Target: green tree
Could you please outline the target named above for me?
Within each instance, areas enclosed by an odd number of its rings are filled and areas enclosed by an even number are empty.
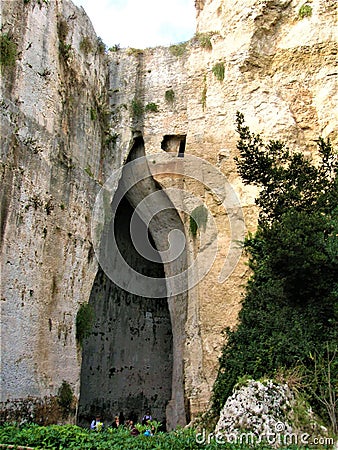
[[[257,186],[260,190],[256,202],[260,209],[257,231],[246,238],[244,244],[252,274],[247,284],[236,330],[225,330],[227,340],[221,355],[219,372],[213,389],[213,409],[217,414],[240,376],[247,374],[257,379],[265,375],[273,376],[279,368],[290,368],[300,365],[311,367],[313,363],[312,354],[324,355],[328,345],[333,351],[337,345],[338,305],[338,203],[337,156],[329,140],[318,139],[319,161],[315,164],[298,152],[290,152],[284,143],[277,141],[263,142],[260,136],[250,132],[241,113],[237,113],[237,130],[239,134],[237,167],[244,183]],[[313,404],[322,415],[327,414],[313,395]],[[337,381],[338,377],[336,373],[331,376]]]

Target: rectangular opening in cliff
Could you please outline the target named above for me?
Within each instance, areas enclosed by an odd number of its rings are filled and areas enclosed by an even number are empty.
[[[177,153],[178,158],[179,157],[184,157],[186,142],[186,135],[165,135],[161,143],[161,149],[167,152]]]

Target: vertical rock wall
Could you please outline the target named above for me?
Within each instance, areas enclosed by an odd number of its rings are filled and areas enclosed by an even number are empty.
[[[1,68],[1,228],[2,232],[1,247],[1,398],[3,402],[30,397],[34,400],[56,395],[63,381],[68,382],[76,395],[79,390],[79,369],[81,360],[75,338],[75,317],[80,304],[88,301],[97,266],[93,253],[90,235],[91,209],[103,175],[102,119],[91,117],[91,111],[98,111],[106,93],[107,66],[97,44],[97,38],[87,16],[70,2],[29,2],[17,1],[2,1],[2,32],[8,32],[17,45],[18,55],[15,66]],[[89,54],[84,54],[80,44],[85,37],[92,45]],[[119,156],[105,154],[105,163],[109,164]]]

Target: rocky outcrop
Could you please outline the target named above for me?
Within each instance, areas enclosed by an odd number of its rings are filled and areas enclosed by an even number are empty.
[[[243,432],[251,432],[256,439],[268,440],[269,436],[274,437],[278,435],[285,434],[291,435],[293,432],[290,422],[290,412],[295,402],[294,396],[287,385],[279,385],[270,380],[263,382],[249,380],[246,386],[236,389],[232,396],[228,398],[221,412],[220,417],[215,430],[216,433],[222,433],[233,434],[238,436]]]
[[[310,5],[311,15],[301,17],[299,13],[303,3],[297,0],[237,0],[232,2],[209,0],[197,2],[197,34],[190,42],[168,48],[114,50],[106,53],[84,12],[67,0],[44,2],[14,0],[2,3],[2,33],[9,33],[18,50],[15,66],[2,67],[1,104],[1,241],[2,257],[1,326],[2,364],[1,401],[55,396],[64,379],[79,399],[82,352],[76,340],[76,315],[81,304],[89,301],[98,269],[91,227],[96,196],[113,172],[122,168],[138,135],[142,137],[152,179],[150,191],[161,189],[168,205],[175,205],[175,227],[185,231],[186,241],[185,253],[188,264],[198,261],[184,283],[192,288],[179,299],[167,294],[173,335],[173,387],[167,413],[171,427],[185,423],[207,407],[217,370],[217,359],[223,343],[222,328],[235,325],[248,270],[244,258],[231,260],[234,227],[240,230],[245,219],[246,230],[254,230],[256,225],[255,191],[240,182],[234,162],[236,153],[235,112],[242,111],[252,131],[262,132],[264,137],[286,140],[291,148],[297,148],[316,158],[315,139],[320,135],[337,142],[336,40],[334,35],[335,1],[313,0]],[[194,236],[190,228],[190,215],[203,202],[208,212],[205,233],[201,227]],[[152,223],[155,245],[163,252],[169,240],[161,237],[161,219]],[[159,170],[157,153],[170,157],[170,169]],[[173,265],[164,266],[167,286],[175,286],[167,280],[174,273]],[[134,199],[144,199],[146,184],[134,194]],[[197,165],[190,158],[202,158],[205,163]],[[211,259],[210,251],[217,240],[217,250]],[[196,273],[204,273],[199,282],[194,284]],[[233,191],[239,197],[241,209],[234,199]],[[176,199],[168,188],[176,188]],[[181,156],[169,156],[168,150]]]
[[[242,386],[235,386],[233,394],[227,400],[221,411],[219,420],[216,426],[214,436],[219,443],[229,442],[246,444],[250,447],[256,443],[267,443],[271,446],[277,448],[281,446],[295,444],[304,445],[319,442],[324,443],[327,436],[327,430],[320,422],[297,390],[290,388],[287,383],[283,384],[267,379],[261,381],[249,380],[244,381]]]

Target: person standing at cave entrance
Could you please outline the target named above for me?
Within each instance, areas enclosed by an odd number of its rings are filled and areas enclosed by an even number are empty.
[[[125,419],[123,412],[121,411],[119,415],[119,421],[120,425],[124,425]]]
[[[92,430],[101,431],[103,429],[104,425],[102,421],[100,416],[96,416],[96,417],[91,423],[90,427]]]
[[[152,417],[149,409],[147,409],[145,414],[142,419],[142,425],[146,425],[149,421],[152,421]]]
[[[116,416],[115,415],[114,420],[111,426],[112,428],[117,429],[120,425],[120,421],[119,416]]]

